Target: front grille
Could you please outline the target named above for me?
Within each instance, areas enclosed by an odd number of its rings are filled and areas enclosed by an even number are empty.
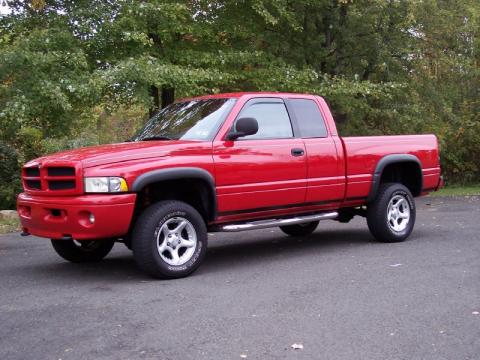
[[[75,190],[77,186],[76,167],[66,166],[54,166],[48,165],[41,168],[38,166],[25,167],[23,170],[23,174],[24,186],[26,190],[41,191],[62,191]]]
[[[30,188],[33,189],[37,190],[41,190],[41,181],[39,180],[25,180],[26,185]]]
[[[31,168],[25,168],[25,175],[28,177],[40,177],[40,171],[38,167],[33,167]]]
[[[75,180],[49,180],[48,182],[48,186],[50,190],[60,190],[75,189],[76,185],[76,184]]]
[[[47,170],[48,176],[75,176],[75,168],[69,167],[48,167]]]

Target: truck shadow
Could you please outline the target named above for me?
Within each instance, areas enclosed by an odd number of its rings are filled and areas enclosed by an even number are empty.
[[[347,249],[371,246],[395,246],[395,244],[384,244],[375,242],[368,230],[354,229],[344,229],[340,230],[328,230],[318,231],[308,236],[299,238],[287,236],[278,231],[271,232],[267,230],[249,232],[249,235],[216,234],[209,239],[209,246],[206,260],[201,266],[190,278],[197,278],[217,272],[229,271],[233,268],[260,267],[277,262],[297,261],[299,257],[317,256],[328,255],[334,254]],[[45,279],[60,278],[64,281],[67,277],[74,283],[83,283],[98,280],[102,282],[106,280],[120,283],[131,281],[156,281],[143,273],[137,268],[131,252],[117,245],[113,252],[102,261],[97,263],[81,264],[71,264],[60,259],[48,263],[27,265],[22,264],[22,268],[41,281]],[[415,240],[423,236],[421,231],[416,231],[414,235]]]
[[[235,267],[244,267],[255,266],[262,267],[269,263],[295,260],[300,257],[311,256],[318,256],[337,252],[345,248],[369,246],[375,241],[367,230],[351,229],[353,230],[328,230],[318,231],[308,236],[302,237],[291,237],[279,232],[268,234],[257,232],[250,232],[248,241],[236,240],[227,243],[228,239],[222,240],[222,244],[215,244],[215,240],[210,241],[209,248],[206,261],[199,270],[200,273],[206,273],[226,270]]]
[[[308,236],[299,238],[287,236],[277,231],[267,235],[252,231],[247,241],[237,241],[228,243],[224,240],[219,244],[215,244],[215,240],[209,242],[209,249],[206,260],[195,274],[201,275],[223,271],[228,271],[234,268],[263,268],[268,265],[276,262],[280,263],[293,262],[297,265],[300,258],[316,257],[320,262],[322,256],[338,255],[347,250],[370,247],[374,248],[383,247],[392,249],[399,246],[408,246],[407,243],[411,241],[420,241],[429,235],[419,228],[404,242],[392,244],[377,242],[367,229],[357,229],[327,230],[320,230]],[[354,250],[348,255],[355,254]]]
[[[60,258],[49,263],[35,264],[21,267],[27,269],[30,273],[29,275],[41,281],[46,280],[51,283],[52,278],[58,278],[59,281],[65,281],[68,277],[69,285],[77,284],[101,282],[118,283],[133,281],[137,282],[150,279],[146,275],[137,268],[130,252],[119,254],[114,254],[97,263],[74,264],[64,261]]]

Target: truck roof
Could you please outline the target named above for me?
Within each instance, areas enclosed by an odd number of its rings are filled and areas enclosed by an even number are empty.
[[[243,96],[250,96],[254,95],[265,96],[306,96],[311,97],[315,95],[309,94],[296,93],[280,92],[233,92],[231,93],[223,93],[207,95],[200,96],[194,97],[184,98],[177,101],[182,101],[196,99],[203,99],[226,98],[239,98]]]

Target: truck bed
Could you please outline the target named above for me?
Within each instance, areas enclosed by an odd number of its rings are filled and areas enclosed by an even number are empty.
[[[420,160],[423,177],[423,182],[422,193],[435,189],[438,184],[441,170],[439,162],[438,143],[437,139],[435,135],[429,134],[425,135],[380,136],[348,137],[341,137],[345,155],[346,179],[347,186],[346,193],[346,198],[365,197],[369,195],[376,166],[380,159],[390,154],[410,154],[415,156]]]

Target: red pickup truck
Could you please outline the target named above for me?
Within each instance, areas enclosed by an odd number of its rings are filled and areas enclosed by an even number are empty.
[[[414,198],[435,190],[442,185],[437,138],[433,135],[385,136],[367,137],[339,137],[331,112],[324,99],[318,96],[282,93],[231,93],[185,99],[168,106],[151,118],[132,140],[124,143],[83,148],[42,157],[28,162],[22,169],[23,192],[18,197],[18,208],[24,235],[30,234],[51,239],[53,247],[60,256],[72,262],[98,261],[108,254],[115,242],[123,242],[130,248],[139,267],[154,277],[177,278],[193,273],[205,257],[207,245],[207,232],[219,231],[232,232],[278,226],[284,233],[294,236],[308,235],[315,230],[320,220],[328,219],[347,222],[356,215],[365,216],[373,237],[382,242],[404,241],[414,228],[416,212]]]

